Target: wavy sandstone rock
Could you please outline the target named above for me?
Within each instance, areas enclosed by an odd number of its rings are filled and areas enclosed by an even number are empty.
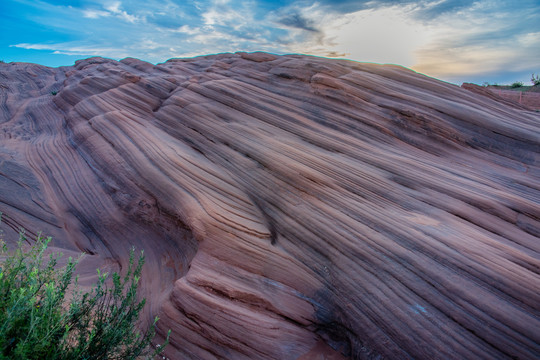
[[[143,293],[149,300],[148,317],[158,314],[161,334],[172,328],[172,343],[165,354],[171,359],[318,359],[363,358],[469,359],[540,358],[540,115],[401,68],[300,56],[236,53],[170,61],[156,66],[131,58],[118,62],[98,57],[79,61],[72,67],[51,68],[23,63],[0,64],[0,209],[6,216],[2,225],[9,240],[17,235],[6,227],[24,226],[31,234],[41,230],[54,237],[55,246],[67,252],[87,252],[79,271],[90,280],[97,267],[121,267],[131,244],[146,251],[147,259],[143,281]]]

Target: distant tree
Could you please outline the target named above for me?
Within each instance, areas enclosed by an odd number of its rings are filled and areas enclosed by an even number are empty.
[[[531,82],[532,82],[534,86],[536,86],[540,85],[540,76],[538,75],[534,76],[536,75],[533,73],[531,78]]]
[[[523,86],[523,82],[515,82],[511,84],[511,87],[514,88],[518,88]]]

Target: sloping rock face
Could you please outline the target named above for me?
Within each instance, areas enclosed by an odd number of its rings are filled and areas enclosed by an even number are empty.
[[[76,62],[75,66],[54,69],[30,64],[0,64],[0,208],[6,240],[15,239],[18,226],[54,236],[54,246],[68,252],[87,252],[79,271],[90,280],[97,267],[122,268],[130,246],[145,250],[147,261],[142,281],[143,294],[149,301],[147,317],[158,315],[161,335],[172,329],[171,344],[165,353],[169,359],[334,359],[343,358],[489,359],[540,358],[540,115],[398,67],[308,57],[237,53],[170,61],[156,66],[131,58],[118,62],[97,57]]]

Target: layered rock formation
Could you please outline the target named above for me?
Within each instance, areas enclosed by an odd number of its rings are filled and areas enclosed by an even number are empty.
[[[118,62],[97,57],[79,61],[72,67],[51,68],[23,63],[0,64],[0,201],[5,239],[13,240],[20,225],[30,233],[41,231],[54,237],[54,246],[68,253],[87,253],[78,271],[90,280],[97,267],[122,268],[131,245],[144,250],[147,258],[142,283],[149,318],[158,314],[161,335],[172,328],[171,344],[165,353],[169,359],[337,359],[341,358],[492,359],[540,357],[540,115],[401,68],[300,56],[237,53],[170,61],[156,66],[131,58]]]

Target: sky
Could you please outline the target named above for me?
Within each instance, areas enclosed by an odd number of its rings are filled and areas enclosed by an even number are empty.
[[[265,0],[0,0],[0,61],[31,62],[53,67],[73,64],[75,60],[95,56],[117,59],[133,57],[156,64],[172,58],[241,51],[264,51],[279,54],[297,53],[367,62],[398,64],[435,78],[458,84],[463,82],[508,84],[518,81],[530,86],[531,73],[540,74],[540,0],[480,0],[476,1],[448,0],[397,1],[393,0],[330,0],[308,1]]]

